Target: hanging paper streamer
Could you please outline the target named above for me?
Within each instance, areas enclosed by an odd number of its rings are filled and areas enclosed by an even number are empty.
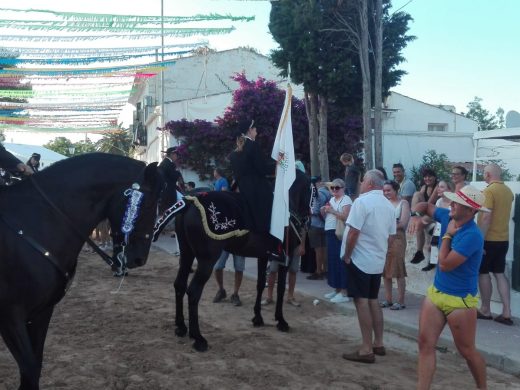
[[[31,64],[54,65],[54,64],[61,65],[84,65],[96,62],[110,62],[125,61],[133,59],[156,56],[156,53],[148,53],[146,54],[138,54],[119,56],[94,57],[86,58],[72,58],[48,59],[36,58],[31,59],[29,58],[4,58],[0,60],[3,64],[8,65]],[[186,50],[182,51],[170,52],[165,52],[163,56],[167,57],[178,56],[190,53],[193,51]]]
[[[104,39],[127,39],[131,40],[146,39],[156,39],[162,37],[161,33],[148,33],[142,32],[138,34],[111,34],[93,35],[65,36],[36,35],[1,35],[0,40],[4,41],[39,42],[67,42],[86,41]],[[201,35],[205,36],[209,35],[228,34],[235,30],[234,26],[229,28],[193,28],[173,29],[170,31],[165,31],[163,36],[186,37],[197,35]],[[42,29],[36,28],[35,31]]]
[[[48,57],[89,57],[95,55],[104,56],[148,53],[159,54],[161,50],[161,46],[142,46],[138,47],[128,47],[106,48],[47,48],[43,47],[39,48],[7,47],[0,48],[0,57],[33,56],[39,56],[44,55]],[[170,52],[176,49],[186,49],[186,50],[208,45],[208,41],[199,41],[191,43],[170,45],[164,45],[165,52]]]
[[[147,66],[139,65],[111,67],[109,68],[73,68],[69,69],[61,68],[63,69],[27,68],[12,68],[0,70],[0,76],[5,75],[11,77],[15,75],[61,75],[65,76],[77,74],[85,75],[96,74],[108,74],[121,71],[134,71],[136,72],[141,71],[158,73],[163,70],[168,66],[174,65],[176,61],[163,61],[165,62],[154,63]]]
[[[130,15],[102,14],[85,13],[63,12],[59,12],[50,10],[32,9],[23,9],[0,8],[0,11],[31,13],[44,13],[51,14],[66,20],[79,21],[91,21],[117,23],[131,23],[129,22],[144,24],[161,24],[161,22],[168,24],[177,24],[190,22],[211,21],[220,20],[243,21],[249,22],[255,20],[255,17],[224,15],[212,13],[207,15],[199,14],[192,16],[152,16]]]
[[[201,36],[231,33],[235,28],[231,26],[207,27],[186,27],[186,23],[210,21],[251,21],[253,17],[214,14],[189,16],[152,16],[75,13],[33,9],[21,10],[9,8],[0,8],[3,17],[0,21],[0,30],[26,30],[27,34],[0,35],[0,42],[17,42],[8,48],[4,43],[0,49],[0,128],[24,131],[105,133],[120,130],[117,124],[118,117],[129,96],[147,80],[175,64],[175,58],[188,54],[208,42],[199,40],[189,43],[154,46],[121,45],[129,47],[97,48],[85,48],[80,43],[73,48],[51,47],[12,47],[25,42],[44,42],[41,46],[71,42],[102,40],[125,40],[127,45],[132,40]],[[134,63],[130,65],[102,67],[89,65],[98,63],[121,64]],[[135,62],[143,62],[160,56],[164,61],[136,65]],[[51,31],[59,31],[65,34],[52,35]]]
[[[95,133],[99,134],[112,132],[121,131],[121,129],[115,126],[109,127],[84,127],[86,126],[78,127],[63,127],[59,128],[49,127],[44,127],[21,125],[17,125],[15,129],[20,131],[39,132],[57,132],[55,131],[64,132],[82,132]],[[11,126],[7,125],[0,124],[0,129],[10,129]]]

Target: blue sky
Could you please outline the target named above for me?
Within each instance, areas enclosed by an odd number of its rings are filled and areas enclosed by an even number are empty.
[[[501,106],[505,111],[514,110],[520,111],[520,75],[518,42],[520,35],[517,27],[520,14],[520,0],[414,0],[403,8],[415,19],[411,24],[410,33],[418,38],[403,51],[407,61],[402,67],[409,73],[402,80],[401,86],[394,88],[396,91],[433,104],[454,104],[458,112],[466,110],[466,104],[476,96],[481,97],[483,106],[493,113]],[[410,0],[393,0],[395,10]]]

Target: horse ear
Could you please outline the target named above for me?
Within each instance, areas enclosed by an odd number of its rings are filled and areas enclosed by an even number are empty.
[[[154,162],[147,165],[144,172],[144,181],[149,184],[151,188],[155,187],[157,182],[159,179],[159,175],[157,165],[159,164],[156,162]]]

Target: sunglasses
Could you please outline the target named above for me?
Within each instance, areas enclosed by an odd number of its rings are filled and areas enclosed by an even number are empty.
[[[342,186],[331,186],[330,189],[333,190],[339,190],[343,188]]]

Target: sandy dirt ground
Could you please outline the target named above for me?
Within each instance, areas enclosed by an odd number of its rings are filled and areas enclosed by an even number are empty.
[[[177,258],[153,248],[147,265],[130,273],[117,294],[119,279],[114,278],[101,260],[92,254],[82,254],[74,283],[66,296],[56,308],[47,339],[41,383],[43,389],[288,389],[414,389],[416,381],[417,343],[387,332],[384,337],[389,354],[377,358],[376,364],[368,365],[344,361],[340,354],[355,350],[360,337],[357,318],[345,314],[332,304],[324,303],[314,306],[308,298],[300,308],[285,307],[285,317],[291,327],[290,333],[281,333],[275,327],[273,305],[263,308],[265,327],[254,328],[251,323],[255,281],[245,279],[241,292],[243,306],[235,307],[227,300],[217,304],[211,303],[217,288],[214,280],[209,280],[200,303],[201,328],[211,347],[205,354],[194,351],[189,338],[177,338],[174,334],[173,280],[176,274]],[[465,363],[458,355],[440,352],[433,389],[472,389],[474,385]],[[4,344],[0,342],[0,390],[15,389],[18,384],[17,367]],[[488,372],[490,389],[519,389],[519,379],[490,368]],[[232,274],[225,273],[225,285],[231,290]]]

